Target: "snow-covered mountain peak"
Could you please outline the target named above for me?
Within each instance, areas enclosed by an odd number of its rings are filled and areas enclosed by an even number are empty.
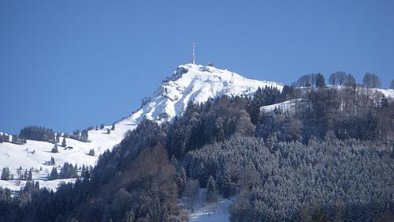
[[[217,68],[211,65],[204,66],[204,65],[193,64],[189,63],[190,64],[179,65],[176,70],[175,70],[173,75],[164,80],[163,83],[165,83],[171,81],[176,81],[182,78],[199,77],[209,81],[209,79],[214,80],[229,81],[233,79],[246,79],[246,78],[234,72],[228,71],[227,69],[223,69]]]
[[[160,122],[172,120],[177,115],[181,115],[186,109],[188,102],[197,103],[203,103],[209,99],[223,95],[235,96],[240,95],[250,95],[256,91],[258,87],[275,87],[281,90],[284,86],[279,83],[267,81],[261,81],[248,79],[236,73],[211,66],[207,66],[192,64],[179,65],[173,75],[165,79],[160,87],[154,92],[152,97],[145,99],[139,111],[131,115],[129,119],[138,122],[145,118]]]

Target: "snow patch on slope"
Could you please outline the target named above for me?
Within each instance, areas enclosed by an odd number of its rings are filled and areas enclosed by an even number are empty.
[[[229,209],[233,201],[229,199],[222,199],[217,202],[213,203],[209,203],[199,208],[195,209],[195,211],[194,212],[190,214],[190,221],[193,222],[225,222],[230,221],[230,214]]]
[[[375,90],[380,92],[385,95],[385,97],[391,98],[394,99],[394,90],[392,89],[375,89]]]
[[[40,188],[46,188],[49,190],[51,190],[56,191],[59,185],[63,184],[64,183],[73,183],[77,180],[75,178],[72,178],[68,179],[58,179],[49,181],[47,180],[36,180],[33,182],[39,182]],[[4,181],[6,180],[0,180],[0,187],[6,187],[13,191],[18,191],[24,188],[27,182],[28,181],[14,180],[10,180]]]
[[[225,222],[230,221],[230,207],[234,201],[233,199],[229,199],[218,197],[218,201],[210,203],[206,201],[207,199],[207,188],[201,188],[197,190],[197,191],[194,197],[183,197],[180,203],[180,207],[181,206],[189,211],[189,217],[190,221],[195,222]]]
[[[297,105],[303,101],[303,99],[299,98],[301,99],[294,99],[290,100],[275,104],[264,106],[260,107],[260,112],[271,112],[277,109],[283,112],[285,112],[294,113],[296,109]]]

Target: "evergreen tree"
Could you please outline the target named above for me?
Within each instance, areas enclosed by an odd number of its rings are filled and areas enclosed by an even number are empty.
[[[8,167],[4,167],[1,174],[1,180],[10,180],[11,174],[10,176],[10,171]]]
[[[94,156],[95,154],[95,153],[94,149],[90,149],[89,153],[87,154],[90,156]]]
[[[28,179],[30,182],[33,178],[32,171],[34,170],[30,169],[28,173],[27,181]]]
[[[381,99],[380,107],[378,108],[387,108],[389,106],[389,102],[387,98],[383,95],[383,97]]]
[[[76,167],[75,167],[71,164],[67,162],[65,162],[60,170],[60,172],[58,176],[58,178],[74,178],[78,176]]]
[[[56,167],[53,167],[49,176],[49,180],[59,179],[58,178],[58,174],[57,169]]]
[[[286,85],[283,87],[280,97],[282,98],[279,100],[284,101],[289,100],[294,98],[295,96],[295,90],[293,86]]]
[[[51,151],[53,153],[58,153],[59,151],[58,150],[58,146],[55,142],[54,146]]]
[[[55,160],[52,156],[50,160],[50,165],[55,165]]]
[[[60,133],[56,133],[56,143],[59,143],[60,141]]]
[[[61,146],[65,148],[67,146],[66,143],[66,139],[64,136],[62,142]]]
[[[81,177],[85,179],[89,179],[90,177],[91,171],[92,169],[87,166],[83,165],[82,168],[81,173]]]
[[[316,80],[316,87],[319,88],[325,87],[325,80],[323,75],[319,73],[318,75],[317,73]]]
[[[235,195],[236,191],[236,185],[231,179],[230,175],[228,173],[224,173],[223,177],[220,184],[220,190],[224,197],[227,198],[233,195]]]
[[[35,126],[29,126],[22,129],[19,134],[19,137],[23,139],[28,139],[42,141],[47,141],[53,143],[57,142],[56,141],[56,137],[55,132],[51,129],[43,127]]]
[[[184,192],[186,184],[186,180],[187,180],[186,176],[186,172],[184,168],[185,167],[180,167],[180,168],[176,170],[175,175],[175,181],[177,185],[178,189],[178,195],[180,195]]]
[[[207,183],[207,201],[209,202],[213,202],[217,201],[217,196],[216,183],[213,177],[211,176],[210,176]]]
[[[277,142],[278,138],[277,140],[277,136],[276,132],[272,133],[269,133],[267,138],[266,140],[266,144],[272,151],[272,149]]]
[[[23,178],[21,179],[26,180],[28,179],[28,174],[29,174],[26,168],[23,175]]]
[[[88,142],[88,131],[89,130],[85,129],[83,131],[82,129],[80,140],[83,142]]]

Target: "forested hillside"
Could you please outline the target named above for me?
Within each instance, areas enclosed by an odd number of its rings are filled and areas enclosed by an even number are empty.
[[[190,103],[182,116],[176,117],[173,122],[159,124],[149,120],[142,121],[135,130],[129,132],[118,146],[100,156],[97,166],[74,184],[63,184],[56,193],[39,188],[39,184],[32,183],[21,192],[13,195],[6,189],[0,190],[0,220],[8,221],[188,221],[188,211],[179,204],[180,198],[189,194],[197,186],[208,189],[208,201],[215,201],[217,197],[234,198],[236,202],[230,207],[231,221],[391,221],[394,217],[394,101],[375,90],[353,86],[327,87],[316,80],[315,87],[294,88],[286,85],[282,91],[268,87],[258,89],[252,97],[235,97],[223,96],[201,104]]]

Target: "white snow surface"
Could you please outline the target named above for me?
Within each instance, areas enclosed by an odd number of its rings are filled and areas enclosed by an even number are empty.
[[[131,116],[135,119],[139,120],[144,117],[152,120],[156,120],[160,122],[173,119],[177,115],[182,115],[186,108],[189,102],[198,103],[206,102],[210,98],[226,95],[230,96],[251,95],[260,87],[275,87],[282,91],[283,84],[275,82],[254,80],[248,79],[236,73],[210,66],[206,66],[191,64],[186,64],[178,67],[173,76],[164,80],[160,88],[154,92],[153,96],[147,100],[139,111]]]
[[[73,183],[77,180],[75,178],[71,178],[69,179],[65,179],[47,180],[34,180],[34,182],[39,182],[40,188],[47,188],[47,189],[55,191],[60,184],[65,183]],[[18,191],[24,188],[27,182],[28,181],[20,180],[0,180],[0,187],[6,187],[13,191]]]
[[[207,203],[203,206],[199,208],[195,209],[195,211],[194,212],[190,214],[190,221],[193,222],[226,222],[230,221],[230,207],[233,202],[232,200],[228,199],[222,199],[217,202],[213,203]]]
[[[291,99],[293,100],[288,100],[280,103],[264,106],[260,107],[260,112],[271,112],[275,110],[276,109],[278,109],[283,112],[287,112],[294,113],[296,108],[297,104],[303,101],[303,99]]]
[[[300,99],[296,99],[288,100],[283,102],[265,106],[260,107],[260,112],[271,112],[277,109],[283,112],[295,113],[297,105],[301,103],[305,102],[305,99],[299,98]],[[381,89],[375,88],[374,87],[373,92],[379,92],[383,94],[386,97],[390,99],[394,99],[394,90],[390,89]],[[335,87],[336,89],[340,90],[343,88],[336,86]]]
[[[283,84],[267,81],[261,81],[248,79],[236,73],[210,66],[205,66],[192,64],[179,65],[172,76],[163,81],[162,85],[153,93],[153,96],[144,100],[140,108],[129,116],[115,123],[115,130],[111,130],[109,135],[106,130],[111,128],[110,124],[101,129],[88,131],[89,142],[83,142],[68,138],[66,138],[67,146],[73,147],[73,149],[65,149],[59,146],[59,153],[51,153],[51,150],[54,145],[48,142],[27,140],[26,144],[20,145],[8,143],[0,143],[0,170],[8,166],[15,179],[18,179],[17,173],[17,169],[21,167],[23,172],[27,169],[33,168],[33,179],[40,182],[41,187],[48,185],[49,188],[55,189],[60,182],[71,182],[74,180],[62,180],[46,181],[46,177],[50,173],[53,166],[43,164],[53,157],[55,160],[55,166],[59,169],[66,162],[80,166],[85,165],[95,165],[97,161],[98,156],[108,149],[110,150],[123,139],[126,132],[135,129],[140,122],[145,118],[159,122],[171,121],[175,116],[184,114],[188,103],[201,103],[205,102],[209,99],[224,95],[234,96],[245,95],[251,95],[260,87],[277,87],[280,91],[283,87]],[[18,183],[14,181],[0,181],[0,186],[7,187],[14,190],[18,190],[25,182]],[[90,149],[95,149],[95,156],[88,155]],[[61,137],[60,142],[64,139]]]
[[[228,199],[218,196],[218,201],[210,203],[206,201],[206,197],[207,189],[205,188],[200,188],[194,197],[192,201],[187,197],[183,197],[179,205],[188,210],[189,214],[189,220],[192,222],[225,222],[230,221],[230,207],[233,203],[235,199]]]
[[[375,90],[380,92],[384,94],[386,98],[387,97],[393,99],[394,99],[394,89],[375,89]]]

